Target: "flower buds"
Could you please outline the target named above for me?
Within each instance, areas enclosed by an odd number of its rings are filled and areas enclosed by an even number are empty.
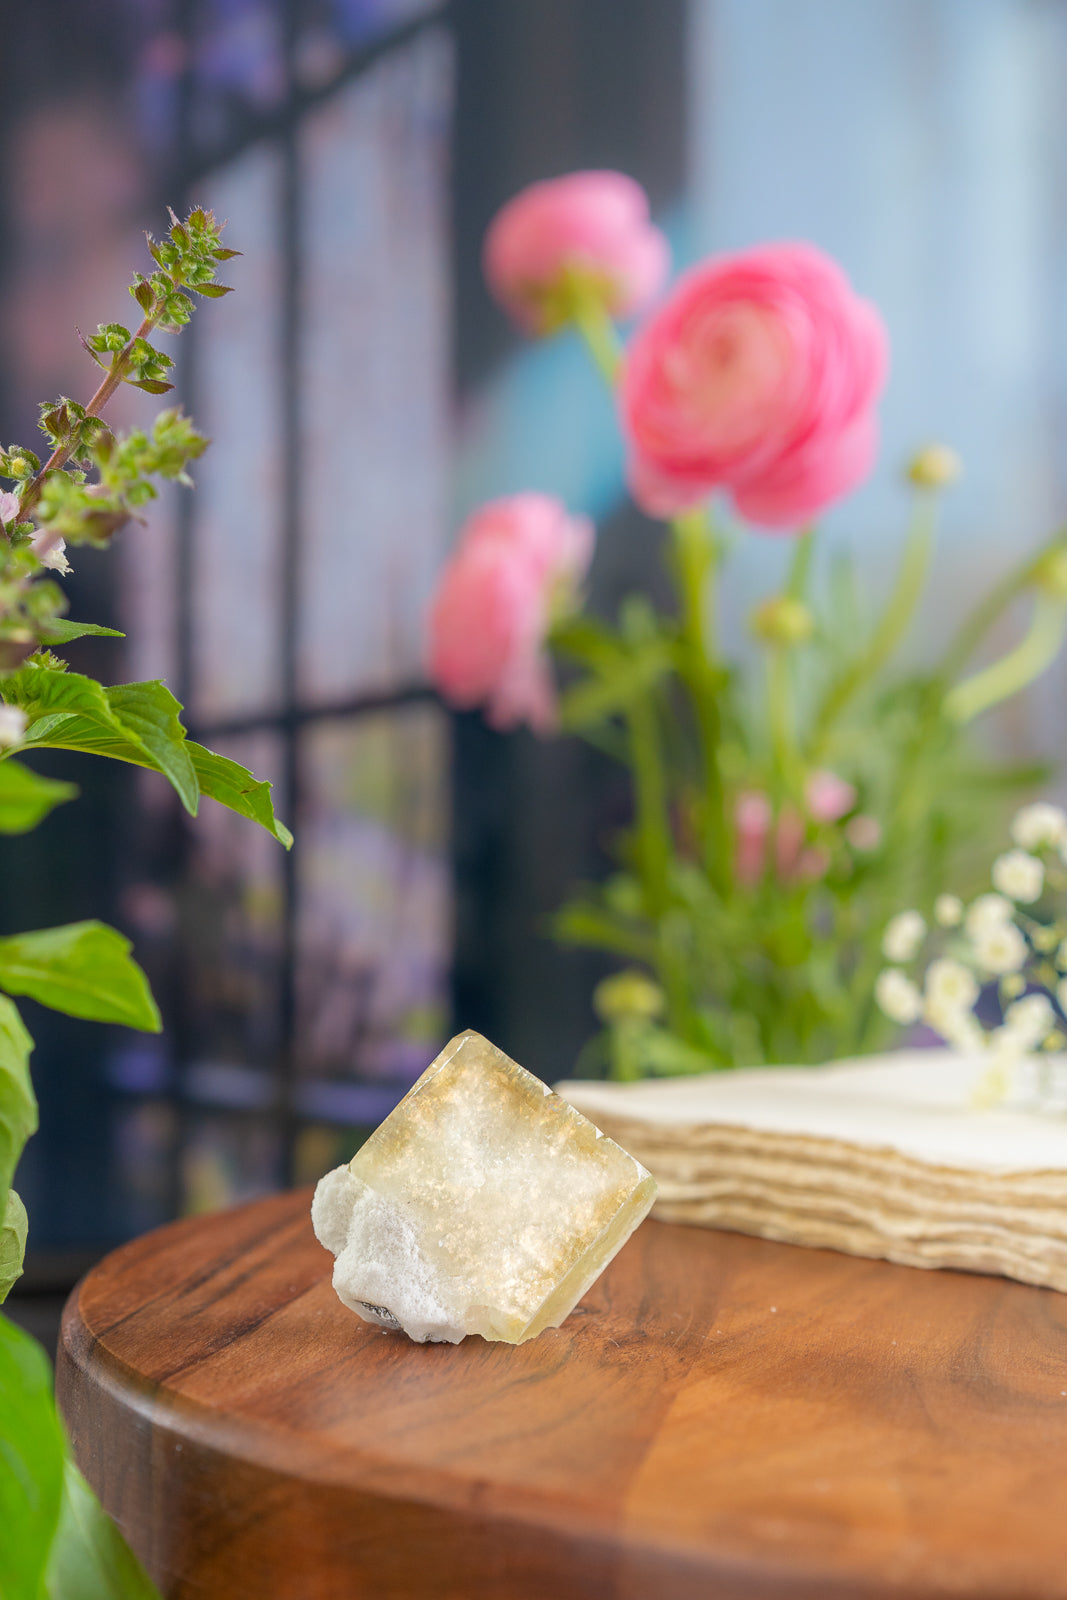
[[[665,1008],[665,997],[659,985],[638,969],[628,969],[603,979],[596,987],[593,998],[594,1008],[602,1021],[609,1024],[628,1019],[650,1021],[662,1015]]]
[[[934,443],[918,451],[908,464],[906,475],[909,481],[918,488],[936,490],[948,487],[958,479],[962,471],[962,462],[957,453],[947,446]]]
[[[787,648],[804,643],[813,635],[815,625],[814,618],[808,607],[798,600],[786,595],[772,596],[758,605],[751,614],[750,625],[753,635],[765,644]]]

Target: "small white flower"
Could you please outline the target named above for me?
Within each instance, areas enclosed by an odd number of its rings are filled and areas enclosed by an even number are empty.
[[[1016,902],[1029,903],[1039,899],[1044,883],[1044,866],[1040,859],[1022,850],[1016,849],[999,856],[993,863],[992,880],[996,889]]]
[[[1016,814],[1011,825],[1011,835],[1015,843],[1024,850],[1031,851],[1049,845],[1057,845],[1067,841],[1067,815],[1062,808],[1045,802],[1037,802],[1021,808]]]
[[[6,491],[0,494],[0,519],[5,525],[15,519],[19,505],[19,493],[12,491]]]
[[[1011,920],[1014,908],[1009,900],[998,894],[987,893],[978,897],[966,911],[964,922],[966,932],[973,939],[977,939],[984,932]]]
[[[1002,1029],[995,1030],[995,1037],[1003,1033],[1006,1041],[1024,1051],[1034,1050],[1041,1044],[1053,1026],[1055,1019],[1050,1001],[1045,994],[1035,993],[1017,1000],[1008,1006],[1004,1014],[1004,1024]]]
[[[71,570],[70,564],[65,555],[65,540],[41,528],[31,538],[30,545],[44,567],[62,574],[69,574]]]
[[[954,927],[959,925],[963,917],[963,903],[957,896],[945,893],[938,896],[935,903],[934,912],[935,918],[938,924],[943,927]]]
[[[10,747],[20,743],[26,730],[26,720],[25,713],[17,707],[0,704],[0,747]]]
[[[968,1011],[977,999],[980,991],[978,983],[972,971],[961,963],[949,958],[941,958],[932,962],[927,970],[925,984],[926,999],[938,1005],[961,1011]]]
[[[896,968],[887,968],[880,973],[875,985],[875,998],[880,1008],[889,1019],[903,1026],[915,1022],[922,1013],[922,997],[918,988],[903,972]]]
[[[951,1003],[933,998],[928,998],[923,1008],[923,1017],[927,1024],[957,1050],[973,1052],[983,1050],[985,1041],[981,1028],[969,1011]]]
[[[914,958],[926,933],[926,922],[918,911],[908,910],[898,914],[891,919],[884,932],[882,943],[883,952],[888,959],[895,962],[904,962]]]
[[[1019,971],[1025,962],[1028,951],[1026,942],[1018,928],[1012,922],[1005,922],[982,929],[974,939],[974,953],[979,966],[991,975],[1001,975]]]

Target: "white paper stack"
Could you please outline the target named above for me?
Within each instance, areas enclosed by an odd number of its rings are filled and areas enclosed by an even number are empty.
[[[1025,1084],[1009,1105],[977,1110],[972,1099],[987,1062],[940,1049],[863,1058],[820,1067],[743,1069],[704,1076],[623,1084],[569,1081],[556,1086],[561,1094],[652,1171],[661,1191],[653,1215],[665,1220],[717,1227],[921,1267],[951,1267],[999,1274],[1067,1292],[1067,1115],[1039,1109]]]

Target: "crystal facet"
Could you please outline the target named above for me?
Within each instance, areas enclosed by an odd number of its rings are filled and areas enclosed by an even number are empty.
[[[406,1331],[413,1340],[458,1342],[468,1333],[517,1344],[561,1323],[652,1207],[657,1185],[645,1168],[549,1088],[481,1036],[467,1031],[451,1041],[347,1166],[329,1172],[317,1186],[311,1213],[316,1236],[337,1258],[332,1282],[342,1302],[366,1320]]]

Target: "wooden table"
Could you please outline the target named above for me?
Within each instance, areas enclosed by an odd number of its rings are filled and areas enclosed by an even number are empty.
[[[921,1271],[702,1230],[646,1222],[564,1326],[518,1348],[482,1342],[421,1346],[363,1323],[342,1308],[329,1286],[331,1260],[312,1238],[306,1191],[168,1227],[117,1250],[86,1277],[67,1305],[58,1376],[61,1402],[81,1465],[168,1596],[266,1600],[709,1600],[862,1600],[901,1595],[1026,1600],[1067,1597],[1067,1296],[991,1278]]]

